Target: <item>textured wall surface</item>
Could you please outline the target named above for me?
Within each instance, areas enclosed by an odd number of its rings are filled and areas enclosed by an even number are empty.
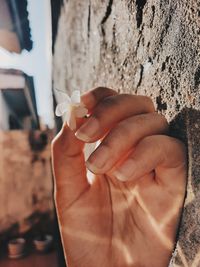
[[[69,0],[64,2],[59,21],[57,39],[55,44],[54,67],[54,87],[64,91],[70,92],[76,89],[83,91],[96,86],[106,86],[125,92],[148,95],[152,98],[158,111],[166,116],[172,127],[172,135],[178,136],[188,144],[189,163],[188,186],[186,201],[181,225],[179,238],[173,258],[172,266],[200,266],[200,230],[197,226],[200,222],[200,194],[199,190],[200,182],[200,148],[199,144],[200,124],[200,118],[199,114],[200,102],[200,2],[195,0],[180,0],[176,1],[166,0],[111,0],[107,1],[87,0]]]
[[[33,137],[31,137],[31,143],[34,147],[35,151],[31,149],[29,141],[30,139],[29,132],[25,131],[12,131],[6,132],[0,131],[0,209],[0,234],[6,231],[14,225],[17,227],[17,232],[20,233],[26,232],[34,224],[34,220],[32,220],[36,214],[41,214],[46,213],[53,214],[52,187],[52,177],[50,163],[50,149],[49,145],[45,146],[40,152],[39,149],[38,143],[33,141]],[[34,135],[36,140],[40,133],[38,130]],[[51,138],[52,134],[49,134],[49,139]]]

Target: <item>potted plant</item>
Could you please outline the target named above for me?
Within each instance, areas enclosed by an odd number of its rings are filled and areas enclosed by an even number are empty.
[[[45,252],[49,251],[50,247],[51,248],[53,241],[53,237],[51,235],[45,234],[41,234],[39,235],[35,238],[33,242],[36,250],[39,252]]]
[[[8,243],[8,251],[9,255],[8,253],[9,258],[14,259],[20,258],[24,256],[25,252],[25,244],[26,242],[24,238],[17,238],[10,240]]]

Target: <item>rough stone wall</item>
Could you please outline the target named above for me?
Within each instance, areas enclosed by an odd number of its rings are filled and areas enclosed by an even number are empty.
[[[60,16],[54,58],[54,87],[64,91],[71,92],[76,89],[84,91],[97,86],[107,86],[123,92],[148,95],[152,98],[158,111],[164,114],[171,124],[172,134],[179,137],[188,143],[189,167],[187,196],[180,231],[179,240],[172,261],[172,266],[200,266],[200,230],[197,226],[200,221],[200,194],[199,190],[200,172],[200,150],[199,146],[200,120],[199,112],[200,104],[200,2],[195,0],[179,0],[175,1],[167,0],[100,0],[69,0],[64,2]]]
[[[50,145],[48,144],[39,151],[39,147],[37,142],[35,142],[34,152],[31,148],[29,140],[31,139],[28,131],[0,131],[0,235],[13,227],[17,228],[15,234],[25,233],[27,231],[35,224],[34,219],[39,219],[40,215],[49,213],[50,217],[52,217],[54,208],[53,206],[52,193],[52,176],[50,162]],[[37,137],[42,132],[35,131],[33,136]],[[52,133],[48,133],[49,140],[52,139]],[[31,146],[34,146],[33,137]]]

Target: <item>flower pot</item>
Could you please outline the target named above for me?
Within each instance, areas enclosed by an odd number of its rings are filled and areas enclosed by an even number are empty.
[[[13,259],[22,258],[20,257],[24,256],[25,252],[25,239],[23,238],[18,238],[10,240],[8,244],[8,248],[9,258]]]
[[[51,248],[53,240],[53,237],[50,235],[45,235],[41,237],[36,237],[33,242],[36,250],[39,252],[46,252]]]

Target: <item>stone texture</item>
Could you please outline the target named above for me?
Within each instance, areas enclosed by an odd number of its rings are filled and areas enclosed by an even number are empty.
[[[200,221],[199,183],[200,177],[199,161],[200,157],[199,140],[199,129],[200,125],[199,118],[200,101],[199,97],[200,77],[200,2],[195,0],[188,1],[184,0],[173,1],[167,0],[111,0],[107,1],[77,0],[64,1],[59,20],[57,38],[55,45],[54,66],[54,87],[64,91],[71,92],[76,89],[84,91],[97,86],[104,86],[114,88],[122,92],[147,95],[152,98],[158,111],[164,114],[171,124],[171,134],[180,138],[188,144],[189,167],[187,195],[180,230],[179,240],[172,261],[172,266],[200,266],[200,230],[197,226]]]
[[[27,131],[19,130],[17,131],[0,131],[0,193],[0,233],[5,232],[15,226],[17,229],[14,234],[20,234],[24,233],[30,229],[36,221],[38,221],[40,214],[48,214],[52,218],[54,209],[52,195],[52,178],[50,158],[50,145],[46,143],[52,139],[52,132],[47,133],[47,140],[39,145],[41,132],[37,131],[31,133]]]

